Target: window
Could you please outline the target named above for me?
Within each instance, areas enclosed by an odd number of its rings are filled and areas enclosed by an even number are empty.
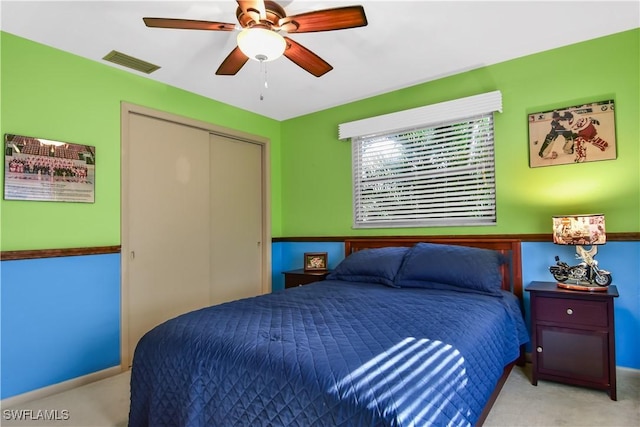
[[[354,228],[363,228],[486,225],[495,224],[496,220],[493,127],[493,111],[488,112],[486,107],[481,107],[486,111],[465,117],[457,117],[452,120],[362,136],[351,136],[352,148],[354,199]],[[416,111],[420,110],[418,121],[429,121],[425,109],[437,112],[438,116],[442,115],[441,104],[408,111],[415,116]],[[389,123],[398,123],[398,115],[394,112],[395,118],[382,116],[373,119],[373,127],[390,118]],[[362,134],[371,119],[356,122]],[[460,115],[469,114],[470,109],[465,109]],[[452,102],[468,102],[469,98]]]

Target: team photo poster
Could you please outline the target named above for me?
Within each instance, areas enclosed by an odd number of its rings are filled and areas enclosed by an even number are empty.
[[[70,202],[93,203],[95,199],[95,147],[31,137],[9,134],[5,134],[5,171],[4,194],[5,200],[52,201]]]

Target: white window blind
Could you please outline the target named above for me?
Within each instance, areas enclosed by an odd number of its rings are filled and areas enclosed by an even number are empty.
[[[493,112],[434,125],[372,136],[352,137],[354,198],[354,228],[476,225],[488,225],[496,223],[493,127]]]

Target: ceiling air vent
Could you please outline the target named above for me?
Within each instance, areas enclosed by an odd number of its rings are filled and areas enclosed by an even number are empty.
[[[139,59],[114,50],[113,50],[102,58],[105,60],[128,68],[129,68],[148,74],[152,73],[161,67]]]

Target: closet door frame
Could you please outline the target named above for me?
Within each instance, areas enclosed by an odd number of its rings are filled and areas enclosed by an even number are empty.
[[[263,293],[270,293],[272,289],[271,276],[271,209],[270,202],[271,198],[270,183],[270,140],[264,137],[224,127],[210,123],[122,101],[121,106],[121,260],[121,329],[120,334],[121,352],[121,368],[125,370],[129,369],[128,361],[132,359],[134,349],[129,347],[129,284],[128,279],[131,248],[128,240],[130,231],[128,222],[129,196],[129,162],[130,158],[129,123],[129,118],[131,114],[141,115],[203,130],[213,134],[249,143],[262,145],[262,246],[262,284],[261,288]]]

